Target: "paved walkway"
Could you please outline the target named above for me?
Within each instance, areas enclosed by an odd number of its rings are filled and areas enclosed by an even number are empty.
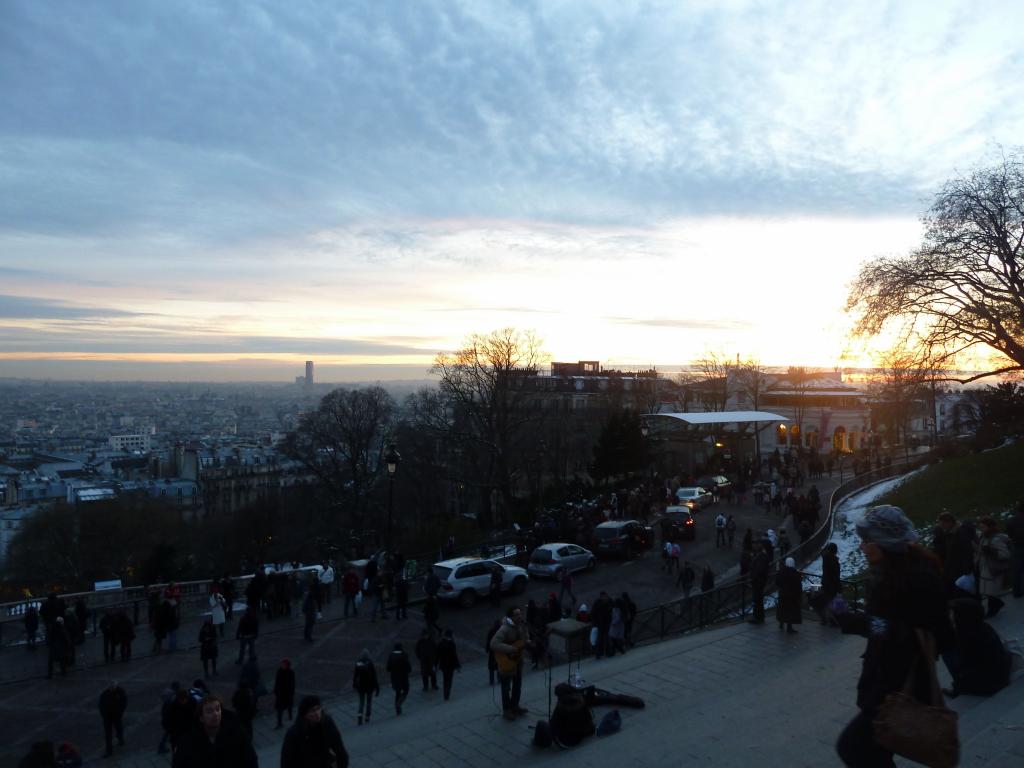
[[[563,763],[570,754],[572,766],[642,766],[680,764],[745,768],[752,764],[791,768],[839,765],[833,746],[838,733],[854,714],[855,687],[864,639],[840,634],[809,619],[795,636],[780,633],[772,622],[759,627],[741,623],[635,649],[613,659],[583,661],[584,680],[609,690],[642,696],[648,704],[644,710],[622,709],[623,729],[618,735],[589,739],[567,754],[556,748],[540,751],[531,746],[533,722],[547,713],[547,679],[543,672],[531,672],[525,677],[523,702],[532,714],[511,724],[501,718],[499,692],[486,686],[486,670],[479,662],[468,666],[456,677],[452,701],[444,703],[438,693],[420,693],[415,687],[401,717],[394,716],[390,691],[383,690],[371,725],[356,727],[353,701],[345,696],[324,703],[341,727],[354,766],[413,766],[417,768]],[[1024,680],[1019,669],[1011,686],[988,700],[964,695],[950,703],[961,715],[962,767],[1007,768],[1024,764]],[[1024,639],[1024,600],[1010,601],[993,623],[1005,639]],[[261,767],[278,765],[282,731],[273,731],[267,717],[256,733]],[[167,756],[133,755],[107,765],[167,767]],[[554,667],[555,682],[565,679],[569,670],[563,665]]]

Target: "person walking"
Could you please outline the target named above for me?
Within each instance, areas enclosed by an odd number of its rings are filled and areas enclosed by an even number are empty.
[[[290,722],[293,720],[293,710],[296,685],[296,676],[289,659],[283,659],[276,672],[273,690],[274,700],[274,707],[276,714],[277,722],[275,729],[283,728],[283,713],[287,711]]]
[[[776,578],[776,582],[778,589],[778,603],[776,616],[780,630],[784,627],[788,633],[794,634],[798,631],[792,625],[802,623],[801,603],[802,599],[802,586],[801,577],[796,568],[796,564],[793,558],[787,557]]]
[[[496,567],[491,570],[489,585],[489,594],[491,605],[497,609],[500,605],[501,599],[502,577],[502,573],[500,569]]]
[[[249,658],[255,658],[255,643],[259,633],[259,617],[256,609],[250,604],[239,621],[236,631],[236,638],[239,642],[239,652],[235,664],[242,664],[248,648]]]
[[[356,602],[356,597],[359,592],[359,581],[358,576],[354,569],[350,567],[346,571],[341,580],[341,587],[343,598],[343,618],[349,618],[350,612],[353,617],[358,616],[358,606]]]
[[[1014,598],[1024,597],[1024,501],[1018,501],[1012,515],[1005,523],[1007,535],[1012,545],[1012,552],[1011,585]]]
[[[226,621],[226,603],[218,585],[214,584],[211,589],[211,593],[208,602],[211,613],[211,621],[217,632],[220,638],[224,638],[224,628]]]
[[[684,598],[689,598],[696,581],[696,574],[689,560],[683,562],[684,563],[676,579],[676,587],[682,588]]]
[[[727,520],[725,516],[721,511],[715,518],[715,527],[716,535],[715,548],[726,547],[726,530]]]
[[[727,519],[725,529],[726,527],[726,533],[728,546],[731,550],[734,545],[734,540],[737,528],[737,525],[733,515],[729,514]]]
[[[204,677],[209,677],[211,667],[213,676],[217,676],[217,659],[219,654],[218,641],[218,633],[211,619],[207,619],[200,629],[198,636],[198,641],[200,648],[200,658],[204,672]]]
[[[496,654],[503,654],[502,659],[498,664],[501,687],[503,716],[508,720],[513,720],[518,716],[528,714],[528,709],[520,705],[522,682],[522,671],[525,649],[530,643],[530,637],[521,608],[513,605],[508,611],[505,619],[490,641],[489,648]]]
[[[559,605],[564,605],[564,598],[567,593],[571,599],[570,610],[575,607],[577,600],[573,590],[574,583],[572,575],[568,568],[563,568],[560,575],[560,590],[558,598]]]
[[[240,725],[251,743],[253,735],[253,729],[252,724],[256,714],[257,700],[255,692],[249,680],[242,679],[239,683],[237,688],[232,697],[232,704]]]
[[[637,606],[626,592],[623,592],[620,598],[623,610],[624,634],[624,638],[626,647],[633,647],[632,632],[633,626],[638,610]]]
[[[875,742],[874,722],[880,706],[889,694],[902,690],[910,678],[912,696],[925,704],[930,702],[929,664],[917,663],[926,651],[919,638],[918,629],[935,639],[939,651],[945,650],[950,642],[951,630],[939,559],[917,544],[917,534],[913,525],[900,508],[890,505],[871,507],[855,525],[871,572],[864,612],[846,612],[836,616],[843,633],[864,635],[867,639],[855,701],[860,711],[840,734],[835,747],[838,755],[846,766],[893,766],[893,755]]]
[[[258,759],[251,742],[242,729],[237,716],[224,708],[222,699],[215,695],[206,695],[198,705],[199,717],[194,719],[194,723],[183,736],[173,758],[172,768],[258,768]]]
[[[821,588],[819,593],[817,610],[822,624],[834,623],[831,610],[833,599],[840,594],[842,589],[837,545],[833,542],[829,542],[822,550],[822,569]]]
[[[395,705],[396,715],[402,715],[402,705],[407,697],[410,689],[410,677],[412,669],[408,656],[404,650],[402,643],[396,642],[393,650],[389,655],[386,666],[386,670],[390,676],[392,687],[395,694]]]
[[[383,573],[377,572],[372,579],[366,579],[369,589],[368,597],[372,600],[371,617],[371,621],[376,621],[378,610],[382,619],[387,618],[387,616],[384,599],[385,583],[385,578]]]
[[[379,696],[380,690],[377,673],[368,650],[364,648],[356,662],[353,675],[353,688],[359,697],[357,724],[369,723],[372,711],[372,704],[374,696]]]
[[[489,684],[493,688],[498,671],[497,663],[494,652],[491,648],[491,643],[494,636],[502,625],[502,619],[500,618],[495,620],[489,628],[485,639],[484,648],[487,654],[488,662]]]
[[[442,638],[437,645],[437,665],[442,674],[443,697],[445,701],[449,701],[455,671],[461,669],[461,664],[458,657],[456,646],[451,629],[446,629]]]
[[[429,594],[425,601],[423,610],[426,627],[432,631],[440,633],[441,629],[438,624],[440,616],[440,608],[436,597]]]
[[[98,705],[104,729],[105,747],[104,757],[110,757],[113,753],[113,735],[116,734],[119,746],[124,746],[123,716],[127,706],[127,694],[115,679],[108,686],[100,695]]]
[[[104,662],[110,662],[115,661],[116,657],[116,648],[114,626],[114,616],[113,611],[109,610],[103,613],[99,623],[99,629],[102,637]]]
[[[114,639],[120,650],[119,655],[121,661],[130,661],[132,654],[132,644],[136,636],[134,626],[132,621],[124,610],[120,610],[115,613],[114,620]]]
[[[415,647],[415,653],[419,662],[420,671],[424,692],[438,689],[436,672],[437,654],[437,646],[432,633],[430,629],[423,629]]]
[[[398,573],[395,578],[394,584],[395,600],[395,620],[406,620],[410,586],[409,582],[403,571]]]
[[[303,636],[305,641],[309,642],[313,642],[313,628],[315,624],[318,611],[317,604],[317,594],[311,583],[307,589],[302,605],[302,611],[304,619],[304,625]]]
[[[348,768],[349,758],[339,730],[331,717],[323,711],[320,699],[313,695],[303,697],[298,706],[298,719],[289,729],[282,744],[280,768]]]
[[[753,543],[753,554],[750,564],[749,576],[751,586],[752,618],[748,621],[753,624],[765,624],[764,594],[769,574],[769,560],[762,543],[759,539]]]
[[[978,577],[978,593],[982,600],[987,600],[986,618],[993,618],[1005,604],[1000,595],[1004,590],[1004,581],[1009,574],[1012,564],[1012,556],[1009,538],[1004,534],[998,532],[998,524],[992,516],[982,516],[978,522],[979,535],[976,547],[975,565]]]
[[[319,584],[318,595],[321,602],[318,610],[322,611],[323,604],[330,604],[331,593],[335,579],[335,572],[333,567],[330,562],[325,561],[321,572],[318,579]]]
[[[621,599],[618,598],[613,601],[611,613],[611,620],[608,632],[608,654],[609,658],[613,657],[617,652],[624,654],[626,650],[625,645],[625,631],[624,610]]]
[[[72,645],[70,637],[65,627],[63,616],[57,616],[52,625],[48,630],[46,639],[48,648],[47,679],[52,678],[54,664],[59,667],[61,675],[66,675],[69,657]]]
[[[30,606],[25,610],[24,624],[27,646],[29,651],[34,651],[36,647],[36,643],[39,626],[39,613],[35,606]]]
[[[161,715],[161,722],[170,744],[172,753],[176,753],[182,739],[188,731],[195,718],[196,708],[196,703],[190,696],[187,689],[178,686],[174,691],[173,698],[164,704]],[[172,683],[172,687],[178,683]]]
[[[600,659],[605,655],[607,648],[608,634],[612,619],[612,602],[607,592],[601,591],[591,611],[591,622],[597,630],[597,641],[594,647],[595,659]]]

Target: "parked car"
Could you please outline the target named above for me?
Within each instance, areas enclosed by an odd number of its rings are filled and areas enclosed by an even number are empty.
[[[650,526],[646,526],[634,520],[616,520],[599,524],[593,531],[593,545],[595,553],[599,555],[619,555],[627,558],[640,551],[652,547],[654,543],[654,530]]]
[[[438,594],[438,600],[457,602],[464,607],[471,607],[478,598],[489,595],[490,591],[491,574],[496,568],[502,573],[502,593],[520,594],[526,589],[529,577],[527,571],[520,567],[502,564],[493,560],[467,557],[461,557],[435,563],[432,569],[442,584]]]
[[[713,495],[699,485],[695,487],[680,487],[676,492],[676,496],[680,505],[688,507],[692,511],[697,511],[713,503]]]
[[[659,521],[663,540],[677,540],[681,539],[694,540],[696,533],[695,519],[688,508],[684,506],[670,506],[666,508],[665,514]]]
[[[596,559],[593,553],[589,550],[574,544],[564,543],[547,543],[536,548],[531,555],[527,570],[531,576],[553,578],[560,578],[565,571],[573,572],[592,569],[596,563]]]

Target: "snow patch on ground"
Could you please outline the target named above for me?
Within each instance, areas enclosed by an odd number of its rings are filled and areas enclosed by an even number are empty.
[[[835,511],[835,525],[830,542],[837,544],[842,578],[848,578],[861,572],[866,569],[867,563],[859,547],[860,539],[856,532],[856,523],[862,519],[868,508],[874,505],[877,500],[926,468],[923,467],[907,474],[882,481],[850,496],[843,500]],[[804,569],[805,573],[821,575],[821,562],[820,558]],[[927,533],[919,530],[919,536]]]

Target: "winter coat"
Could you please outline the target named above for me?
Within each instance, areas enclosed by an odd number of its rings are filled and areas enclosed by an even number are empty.
[[[216,628],[211,624],[204,624],[199,630],[198,640],[200,647],[200,658],[204,661],[218,658],[219,653],[218,644],[218,634]]]
[[[955,644],[957,652],[956,672],[953,676],[955,689],[960,693],[981,696],[990,696],[1009,684],[1012,660],[997,632],[984,619],[984,609],[979,601],[972,599],[960,599],[950,602],[955,619]]]
[[[105,720],[113,720],[121,716],[125,712],[127,705],[127,697],[123,688],[117,686],[113,688],[107,688],[101,693],[98,704],[101,716]]]
[[[346,595],[355,595],[359,590],[359,580],[357,574],[353,571],[347,571],[342,578],[342,592]]]
[[[349,758],[340,733],[332,718],[324,712],[319,723],[313,724],[301,716],[287,731],[281,750],[281,768],[348,768]]]
[[[359,659],[355,665],[353,676],[353,689],[360,693],[375,693],[379,695],[380,690],[375,666],[371,660],[367,659]]]
[[[822,571],[821,588],[822,594],[828,598],[832,598],[841,592],[841,583],[840,564],[837,555],[827,551],[822,556]]]
[[[244,721],[251,721],[256,714],[257,702],[255,694],[252,688],[247,685],[240,685],[236,690],[232,697],[232,704],[237,715]]]
[[[226,623],[226,603],[224,597],[219,593],[212,593],[209,599],[209,605],[211,609],[211,614],[212,622],[215,626]]]
[[[801,601],[802,597],[802,586],[800,573],[793,568],[783,566],[776,579],[778,590],[777,620],[781,623],[792,624],[802,623]]]
[[[982,536],[978,538],[976,553],[976,562],[978,577],[978,591],[981,596],[997,596],[1004,590],[1004,582],[1010,566],[1011,552],[1009,544],[1009,538],[1004,534],[997,533],[990,536]]]
[[[294,670],[290,668],[279,668],[276,673],[273,691],[275,698],[275,709],[281,711],[291,709],[294,703],[294,699],[296,684],[296,678]]]
[[[763,551],[755,553],[751,560],[749,574],[751,583],[754,588],[763,590],[767,582],[769,567],[769,556]]]
[[[259,619],[255,612],[247,612],[240,620],[236,632],[236,639],[243,637],[257,637],[259,630]]]
[[[461,664],[458,658],[456,646],[453,639],[449,637],[444,637],[438,642],[436,655],[437,659],[437,665],[440,669],[448,671],[461,668]]]
[[[904,554],[887,553],[881,566],[872,566],[864,612],[837,614],[836,618],[843,632],[863,635],[868,638],[857,688],[857,704],[861,709],[873,712],[889,693],[902,689],[913,666],[916,671],[912,687],[915,697],[922,701],[930,701],[930,683],[925,665],[916,665],[920,650],[915,628],[926,629],[934,634],[939,651],[948,648],[952,638],[943,583],[938,571],[924,555],[912,549]]]
[[[258,759],[249,738],[242,729],[237,716],[229,710],[224,710],[220,727],[212,743],[200,724],[196,721],[182,738],[173,757],[172,768],[258,768]]]
[[[422,670],[428,670],[433,668],[436,664],[437,652],[437,645],[432,637],[421,637],[417,642],[415,648],[415,652]]]
[[[407,687],[409,683],[409,679],[412,669],[408,655],[402,650],[393,650],[389,656],[386,666],[386,671],[389,673],[393,687]]]
[[[591,623],[603,631],[607,631],[611,623],[612,617],[612,603],[610,599],[603,599],[599,598],[595,603],[591,611]]]

